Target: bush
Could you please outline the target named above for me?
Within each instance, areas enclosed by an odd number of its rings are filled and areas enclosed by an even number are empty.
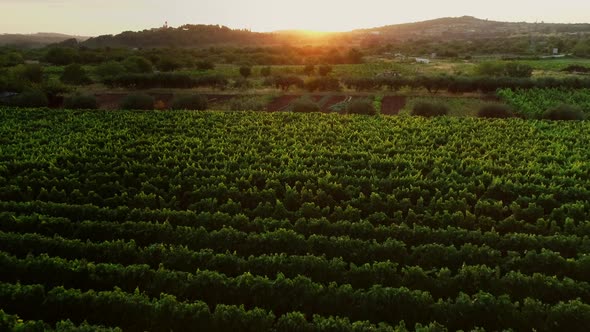
[[[87,95],[80,94],[77,94],[66,97],[64,101],[64,108],[69,109],[98,109],[98,103],[96,98],[94,95],[86,94]]]
[[[509,106],[498,104],[491,104],[482,106],[478,112],[478,117],[485,118],[509,118],[515,116]]]
[[[442,104],[437,104],[425,102],[420,102],[413,106],[412,115],[428,117],[441,116],[447,115],[449,111],[448,107]]]
[[[542,115],[542,119],[553,120],[584,120],[586,117],[584,113],[578,108],[571,105],[563,104],[548,110]]]
[[[533,72],[533,68],[529,65],[516,62],[510,62],[505,65],[505,75],[510,77],[529,78],[531,77]]]
[[[261,96],[252,96],[250,97],[241,97],[235,98],[230,101],[230,110],[235,111],[265,111],[267,107],[268,103],[266,98]]]
[[[47,96],[42,91],[38,90],[27,90],[14,97],[10,99],[10,105],[17,107],[48,107],[49,103]]]
[[[125,97],[121,103],[120,108],[127,110],[150,110],[154,108],[154,103],[155,101],[153,97],[149,95],[141,93],[136,93],[134,94],[130,94]]]
[[[206,110],[208,107],[208,101],[206,97],[199,95],[187,95],[183,96],[176,96],[172,102],[171,109],[176,110]]]
[[[126,69],[121,63],[113,61],[103,63],[97,66],[95,70],[96,75],[103,79],[116,76],[125,74],[126,73]]]
[[[91,80],[82,66],[78,64],[71,64],[66,66],[60,78],[63,83],[74,85],[83,85],[88,84],[92,82]]]
[[[292,111],[298,113],[306,113],[319,112],[320,110],[320,106],[308,97],[302,97],[295,101],[292,105]]]
[[[367,100],[360,99],[358,100],[354,100],[349,103],[348,104],[346,108],[348,114],[374,115],[376,114],[376,111],[371,101]]]

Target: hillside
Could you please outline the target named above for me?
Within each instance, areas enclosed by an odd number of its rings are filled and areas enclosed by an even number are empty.
[[[231,29],[225,26],[213,25],[184,25],[177,28],[167,27],[134,32],[128,31],[115,35],[105,35],[89,39],[82,44],[89,47],[129,47],[133,48],[184,47],[239,46],[300,45],[315,45],[320,44],[334,46],[357,44],[370,38],[384,40],[393,40],[444,38],[444,40],[512,37],[533,34],[542,35],[570,33],[590,33],[590,24],[563,24],[512,22],[499,22],[480,19],[468,16],[452,18],[443,18],[427,21],[394,25],[337,33],[310,34],[309,32],[288,30],[269,33],[254,32],[247,30]]]
[[[339,43],[346,42],[346,34],[325,34],[318,36],[299,31],[290,31],[270,33],[253,32],[248,30],[234,29],[217,25],[184,25],[177,28],[168,27],[146,30],[135,32],[127,31],[117,35],[105,35],[88,39],[83,45],[90,47],[128,47],[137,48],[170,47],[188,47],[229,46],[263,46],[289,44],[316,44],[320,38],[322,43]]]
[[[419,22],[385,26],[370,29],[356,30],[355,33],[360,34],[370,34],[380,36],[385,38],[390,37],[398,39],[421,38],[467,39],[476,38],[505,37],[516,36],[526,34],[539,34],[590,33],[590,24],[565,24],[543,23],[509,22],[502,22],[479,19],[471,16],[462,16],[464,17],[442,18]]]
[[[5,45],[21,47],[42,47],[50,44],[59,43],[69,39],[76,39],[79,41],[83,41],[89,38],[88,37],[67,35],[66,34],[50,33],[38,33],[34,34],[0,34],[0,46],[5,46]]]

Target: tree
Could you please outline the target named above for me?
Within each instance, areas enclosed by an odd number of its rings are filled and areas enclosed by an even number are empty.
[[[159,70],[166,72],[168,72],[176,70],[182,67],[181,63],[171,57],[162,57],[156,65]]]
[[[580,57],[586,57],[590,56],[590,42],[586,41],[579,41],[573,49],[573,54]]]
[[[267,77],[271,75],[271,67],[268,66],[266,67],[261,68],[261,72],[260,70],[262,76]]]
[[[0,56],[0,67],[10,67],[25,63],[24,62],[24,59],[21,53],[15,52],[10,52],[10,53]]]
[[[353,48],[347,53],[348,62],[352,64],[359,64],[363,62],[363,53],[359,50],[355,48]]]
[[[144,57],[140,56],[132,56],[127,58],[123,61],[123,65],[129,73],[151,73],[153,70],[153,65],[149,60]]]
[[[241,76],[245,78],[246,79],[250,76],[252,72],[252,68],[249,66],[241,66],[239,70]]]
[[[215,64],[213,62],[206,60],[200,60],[202,61],[198,61],[196,64],[197,69],[202,70],[211,70],[215,68]]]
[[[78,55],[76,50],[72,48],[66,47],[55,47],[49,49],[44,58],[45,61],[55,65],[68,65],[74,63],[77,59]]]
[[[303,73],[309,76],[313,75],[315,71],[315,66],[312,64],[308,64],[304,67],[303,72]]]
[[[71,64],[65,67],[64,71],[59,79],[64,83],[74,85],[83,85],[88,84],[92,82],[84,68],[78,64]]]
[[[21,80],[25,80],[32,83],[41,83],[43,79],[43,69],[41,65],[35,64],[28,64],[26,65],[19,65],[11,69],[11,74],[17,79]]]
[[[321,76],[326,76],[331,73],[333,69],[332,66],[328,65],[323,65],[319,67],[318,71]]]
[[[97,66],[95,70],[95,74],[102,78],[102,79],[116,76],[121,75],[126,73],[126,69],[121,63],[114,61],[108,61],[110,62],[103,63]]]

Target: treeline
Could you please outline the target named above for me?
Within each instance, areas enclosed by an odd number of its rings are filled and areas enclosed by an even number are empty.
[[[550,77],[536,78],[496,77],[437,76],[423,76],[414,78],[394,77],[360,78],[348,78],[343,80],[344,85],[349,88],[359,91],[382,89],[383,88],[394,91],[398,90],[404,87],[417,88],[423,88],[434,94],[440,91],[446,91],[452,93],[484,92],[485,93],[494,92],[499,89],[513,89],[552,88],[579,89],[590,88],[590,78],[584,78],[573,77],[559,79]]]
[[[293,87],[302,88],[311,92],[316,91],[339,91],[343,86],[359,91],[372,91],[384,89],[396,91],[405,87],[416,89],[425,89],[434,94],[444,90],[450,93],[464,93],[477,92],[490,93],[502,89],[519,89],[523,90],[537,88],[543,89],[548,88],[581,89],[590,88],[590,79],[584,78],[533,78],[495,77],[430,76],[410,78],[398,77],[348,78],[340,80],[333,77],[320,77],[304,80],[297,76],[291,75],[276,75],[265,79],[264,84],[286,91]],[[104,83],[112,87],[141,88],[190,88],[201,87],[224,88],[229,86],[229,80],[222,75],[215,75],[195,77],[186,74],[166,73],[158,73],[154,74],[127,74],[104,78]]]
[[[83,65],[98,65],[111,62],[123,62],[130,57],[139,56],[148,60],[159,70],[182,68],[201,69],[207,64],[263,65],[268,66],[276,65],[337,64],[353,64],[362,63],[364,54],[359,49],[348,46],[337,47],[329,46],[312,46],[300,47],[288,46],[282,47],[270,46],[258,47],[254,46],[236,47],[184,48],[159,48],[133,49],[104,47],[106,48],[88,48],[74,41],[46,47],[42,49],[28,50],[9,48],[0,48],[0,67],[5,67],[23,64],[25,60],[35,60],[54,65],[63,66],[75,63]]]

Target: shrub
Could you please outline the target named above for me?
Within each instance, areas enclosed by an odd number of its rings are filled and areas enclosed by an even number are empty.
[[[186,95],[182,96],[176,96],[172,102],[171,109],[176,110],[206,110],[208,107],[208,101],[206,97],[199,95]]]
[[[94,95],[86,94],[75,94],[69,96],[65,98],[64,103],[64,108],[71,109],[97,109],[98,107],[97,99]]]
[[[266,98],[261,96],[252,96],[250,97],[241,97],[235,98],[230,101],[230,110],[235,111],[262,111],[266,110],[268,102]]]
[[[443,116],[449,113],[448,107],[442,104],[437,104],[425,102],[420,102],[413,106],[412,114],[414,115],[428,117]]]
[[[49,103],[47,96],[42,91],[38,90],[27,90],[10,99],[10,105],[17,107],[48,107]]]
[[[133,93],[135,94],[130,94],[125,97],[121,103],[120,108],[127,110],[150,110],[154,108],[154,103],[155,101],[153,97],[149,95],[141,93]]]
[[[482,106],[478,112],[478,117],[485,118],[509,118],[515,116],[509,106],[498,104],[490,104]]]
[[[571,105],[563,104],[548,110],[542,115],[542,119],[553,120],[585,120],[585,114],[578,108]]]
[[[295,101],[292,105],[292,111],[298,113],[306,113],[319,112],[320,108],[318,104],[313,101],[308,97],[302,97]]]
[[[63,83],[74,85],[83,85],[91,83],[91,80],[82,66],[78,64],[71,64],[66,66],[60,78]]]
[[[97,66],[94,73],[102,79],[108,78],[109,77],[113,77],[124,74],[126,73],[126,69],[121,63],[113,61],[103,63]]]
[[[371,101],[362,99],[358,99],[360,100],[354,100],[349,103],[348,104],[346,109],[348,114],[374,115],[376,114],[376,111]]]

